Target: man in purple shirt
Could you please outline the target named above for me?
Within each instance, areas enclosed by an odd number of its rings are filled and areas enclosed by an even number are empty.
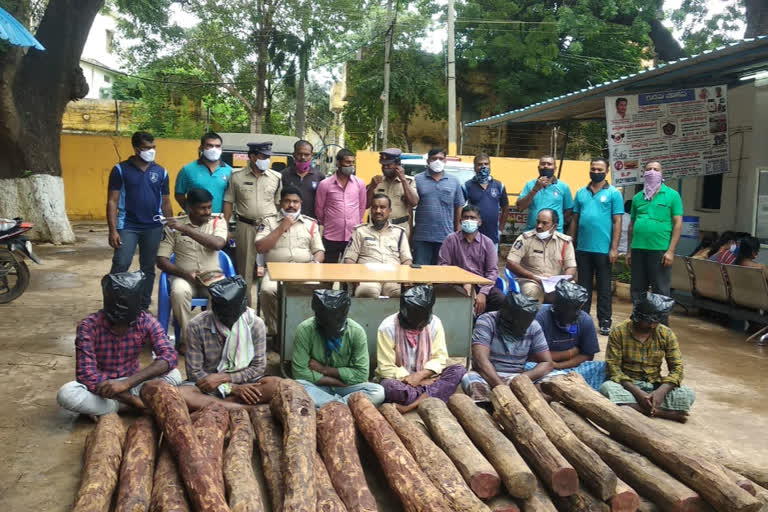
[[[355,154],[343,148],[336,154],[336,161],[337,169],[336,173],[318,184],[315,199],[315,216],[324,229],[322,240],[325,250],[325,263],[338,263],[351,237],[352,232],[357,225],[361,223],[366,209],[367,195],[365,183],[355,176]]]
[[[159,377],[177,386],[183,381],[177,367],[177,355],[163,328],[155,318],[141,308],[141,299],[144,274],[140,272],[108,274],[102,280],[104,306],[102,310],[90,315],[79,323],[75,342],[76,352],[76,380],[64,384],[58,391],[57,400],[60,406],[71,411],[96,417],[126,409],[145,409],[139,393],[145,381]],[[140,368],[139,357],[148,339],[151,343],[155,358],[147,367]]]
[[[461,231],[453,233],[447,236],[439,252],[439,265],[451,265],[459,267],[467,271],[495,282],[498,276],[498,256],[493,240],[478,231],[482,223],[479,208],[473,205],[467,205],[461,211]],[[492,284],[475,288],[475,315],[499,310],[504,300],[504,294]],[[471,285],[467,284],[463,286],[469,296],[472,290]]]

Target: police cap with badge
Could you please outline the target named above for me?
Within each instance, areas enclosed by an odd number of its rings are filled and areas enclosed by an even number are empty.
[[[400,149],[394,148],[389,148],[380,152],[380,158],[379,162],[382,164],[386,164],[399,163],[401,158],[402,152]]]
[[[262,154],[266,156],[271,156],[272,154],[271,148],[273,143],[270,141],[265,142],[259,142],[247,143],[248,149],[248,154]]]

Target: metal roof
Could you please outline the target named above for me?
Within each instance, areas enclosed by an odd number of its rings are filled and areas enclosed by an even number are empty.
[[[578,90],[521,108],[464,124],[468,127],[481,126],[493,126],[509,122],[526,123],[572,120],[605,119],[604,98],[610,95],[634,94],[658,90],[686,88],[717,84],[737,85],[741,76],[768,69],[768,35],[747,39],[696,55],[667,63],[593,86]]]

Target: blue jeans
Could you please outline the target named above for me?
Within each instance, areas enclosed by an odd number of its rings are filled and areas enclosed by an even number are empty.
[[[123,229],[118,231],[121,241],[120,247],[114,251],[110,273],[124,272],[129,270],[137,245],[139,249],[139,258],[140,270],[144,272],[144,278],[141,308],[148,309],[151,303],[151,298],[155,277],[155,266],[158,249],[163,233],[163,226],[141,231]]]
[[[384,402],[385,396],[384,388],[379,384],[368,382],[341,387],[319,386],[304,380],[297,380],[298,383],[302,384],[309,395],[315,403],[316,408],[319,408],[327,403],[334,401],[340,402],[346,404],[349,396],[356,392],[363,392],[376,407]]]
[[[413,241],[414,257],[414,263],[420,265],[438,265],[438,255],[442,244],[441,242]]]

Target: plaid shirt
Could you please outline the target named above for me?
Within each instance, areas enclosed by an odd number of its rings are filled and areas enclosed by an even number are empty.
[[[675,334],[666,326],[659,324],[644,343],[639,341],[632,335],[632,320],[627,320],[611,329],[605,357],[607,368],[608,379],[618,383],[625,381],[642,381],[654,384],[661,383],[669,383],[679,387],[683,378],[683,366],[682,357]],[[669,372],[665,378],[661,376],[662,358],[666,359]]]
[[[206,311],[192,319],[187,326],[187,350],[185,356],[186,373],[189,381],[196,382],[211,374],[219,373],[217,369],[220,362],[225,341],[225,337],[217,332],[212,311]],[[266,368],[266,330],[264,322],[251,310],[254,322],[251,328],[251,334],[254,347],[254,356],[248,367],[228,374],[234,384],[255,382],[264,376]]]
[[[139,371],[139,356],[147,340],[151,342],[156,359],[165,360],[168,364],[168,372],[177,367],[177,354],[160,323],[148,313],[142,312],[123,335],[114,334],[102,309],[82,320],[78,325],[75,343],[76,351],[76,380],[94,392],[97,385],[104,381],[133,375]]]

